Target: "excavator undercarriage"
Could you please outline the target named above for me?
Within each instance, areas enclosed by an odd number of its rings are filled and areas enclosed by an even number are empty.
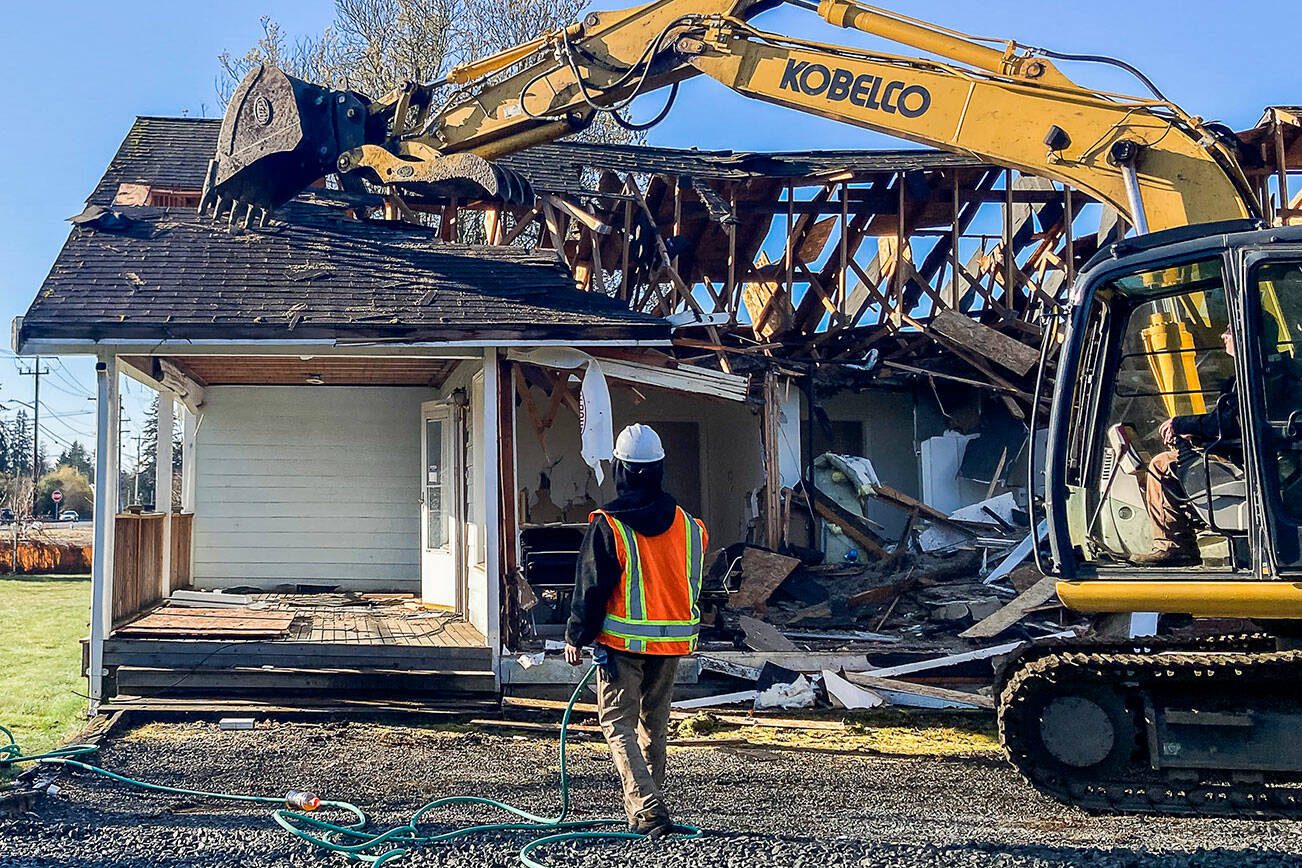
[[[1302,702],[1296,688],[1302,681],[1302,651],[1279,650],[1272,636],[1253,635],[1199,639],[1150,639],[1114,642],[1084,640],[1031,647],[1006,670],[1008,676],[999,686],[998,719],[1001,739],[1011,761],[1040,791],[1060,801],[1094,811],[1241,817],[1302,817],[1302,744],[1295,735],[1302,727]]]

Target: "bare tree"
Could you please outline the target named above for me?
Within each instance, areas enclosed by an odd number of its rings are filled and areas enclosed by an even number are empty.
[[[280,25],[268,16],[260,19],[263,33],[254,46],[238,56],[224,50],[217,58],[221,69],[216,82],[217,94],[223,106],[228,102],[235,88],[249,71],[260,64],[275,66],[296,77],[334,86],[343,85],[334,78],[337,68],[334,62],[338,40],[333,27],[329,27],[318,37],[300,37],[291,41]]]
[[[406,80],[437,81],[454,65],[492,54],[578,20],[590,0],[335,0],[336,17],[320,36],[291,37],[271,18],[262,18],[263,37],[242,56],[227,51],[219,55],[218,95],[225,105],[239,81],[260,62],[276,66],[295,76],[330,87],[351,89],[379,98]],[[643,135],[623,129],[603,113],[582,137],[591,141],[643,141]]]

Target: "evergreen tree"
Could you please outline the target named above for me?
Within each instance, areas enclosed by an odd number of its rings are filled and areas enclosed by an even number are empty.
[[[25,409],[19,409],[9,427],[8,452],[10,471],[19,475],[30,475],[32,468],[32,432],[30,420]]]
[[[147,505],[156,504],[155,497],[158,427],[158,399],[156,395],[146,414],[142,433],[143,439],[140,445],[140,461],[133,471],[139,478],[139,503]]]
[[[74,440],[70,446],[61,453],[55,467],[62,467],[66,466],[74,468],[90,479],[93,475],[93,463],[88,452],[83,444],[78,440]]]
[[[0,418],[0,476],[7,476],[12,472],[9,443],[10,437],[9,423]]]

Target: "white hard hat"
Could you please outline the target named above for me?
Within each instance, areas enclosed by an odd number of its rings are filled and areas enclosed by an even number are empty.
[[[634,424],[623,429],[618,436],[614,449],[614,458],[627,463],[651,463],[664,460],[665,454],[660,437],[651,427],[640,424]]]

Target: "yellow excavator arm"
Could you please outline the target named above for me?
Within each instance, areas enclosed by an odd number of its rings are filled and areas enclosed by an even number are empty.
[[[834,25],[861,30],[940,58],[934,61],[806,41],[757,30],[747,21],[783,0],[659,0],[634,9],[590,14],[581,22],[455,70],[441,83],[406,86],[376,103],[352,93],[325,90],[266,68],[254,69],[236,91],[224,120],[210,197],[273,207],[334,169],[398,187],[443,189],[508,198],[526,193],[519,181],[491,165],[495,158],[582,130],[599,111],[618,111],[635,97],[704,73],[741,94],[1063,182],[1117,208],[1140,232],[1256,215],[1255,199],[1226,137],[1157,95],[1145,99],[1098,92],[1077,85],[1040,52],[1010,42],[994,44],[848,0],[822,0],[816,11]],[[441,109],[430,106],[437,88],[455,86]]]

